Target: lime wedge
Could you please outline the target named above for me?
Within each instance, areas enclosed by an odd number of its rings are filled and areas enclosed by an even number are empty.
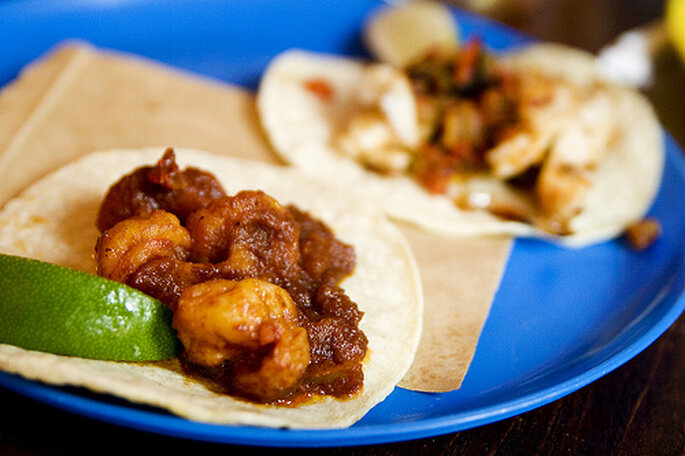
[[[413,1],[396,6],[383,8],[371,16],[365,26],[364,35],[365,41],[369,51],[379,60],[401,68],[432,47],[441,47],[448,50],[458,48],[459,33],[457,24],[448,7],[440,3],[428,1]]]
[[[160,302],[128,286],[93,275],[40,261],[0,254],[0,343],[15,345],[27,349],[86,358],[127,361],[143,361],[167,359],[175,355],[177,344],[175,332],[171,327],[171,311]]]

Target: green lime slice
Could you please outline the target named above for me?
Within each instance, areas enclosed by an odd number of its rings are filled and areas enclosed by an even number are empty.
[[[15,345],[27,349],[86,358],[125,361],[146,361],[167,359],[175,355],[177,344],[176,332],[171,328],[171,311],[160,302],[128,286],[93,275],[52,264],[20,257],[0,254],[0,343]]]

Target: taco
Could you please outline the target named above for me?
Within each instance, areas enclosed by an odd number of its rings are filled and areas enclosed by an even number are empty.
[[[285,161],[353,188],[378,201],[390,216],[447,235],[509,235],[545,238],[565,245],[581,246],[613,238],[644,217],[659,187],[664,158],[660,128],[650,104],[637,92],[603,81],[590,54],[558,45],[536,44],[499,56],[490,55],[476,38],[454,53],[434,49],[400,69],[384,64],[296,50],[285,51],[268,66],[258,91],[258,107],[262,125],[275,149]]]
[[[174,310],[174,325],[185,348],[174,361],[135,363],[92,360],[32,351],[0,344],[0,369],[52,384],[79,386],[165,409],[189,419],[210,422],[292,428],[337,428],[351,425],[390,393],[412,362],[421,331],[422,293],[415,262],[401,233],[372,207],[348,197],[294,170],[191,150],[177,150],[179,165],[170,149],[158,162],[161,149],[112,150],[91,154],[50,174],[7,203],[0,215],[0,252],[35,258],[126,282],[157,297]],[[197,303],[224,291],[242,297],[253,293],[274,304],[268,313],[268,324],[242,320],[231,327],[237,338],[215,343],[202,331],[221,319],[199,320],[204,311]],[[227,215],[234,227],[226,253],[217,253],[209,239],[218,229],[216,214]],[[135,252],[121,244],[149,228],[162,235]],[[355,346],[354,361],[339,348],[325,345],[336,330],[351,334],[343,343]],[[155,268],[175,268],[179,271],[164,276],[179,281],[154,288]],[[136,205],[162,187],[177,193],[170,199],[168,191],[126,213],[133,206],[120,201],[133,196]],[[289,371],[283,376],[277,357],[279,343],[287,353]],[[130,193],[132,186],[150,188],[149,182],[138,182],[143,174],[156,183],[151,193]],[[169,255],[152,252],[149,261],[139,264],[142,250],[148,253],[164,248]],[[233,214],[253,210],[247,223]],[[186,228],[193,231],[193,245],[182,247],[187,240]],[[241,318],[263,318],[250,308]],[[303,376],[303,381],[292,379],[292,365]],[[328,361],[315,364],[313,358],[324,356],[331,351]],[[250,340],[253,322],[260,332]],[[185,247],[195,249],[188,258]],[[192,189],[182,186],[192,179]],[[301,302],[313,307],[303,310]],[[240,379],[223,381],[226,376]],[[332,250],[337,256],[325,257]]]

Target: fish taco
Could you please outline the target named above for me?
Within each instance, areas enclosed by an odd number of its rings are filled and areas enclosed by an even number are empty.
[[[490,54],[476,37],[455,51],[432,49],[400,68],[385,64],[297,50],[286,51],[269,64],[258,90],[258,107],[262,125],[276,151],[285,161],[358,190],[379,202],[389,215],[434,232],[451,235],[507,235],[540,237],[569,246],[581,246],[613,238],[644,217],[659,187],[664,157],[661,131],[651,105],[636,91],[603,80],[592,56],[582,51],[554,44],[534,44],[497,56]]]

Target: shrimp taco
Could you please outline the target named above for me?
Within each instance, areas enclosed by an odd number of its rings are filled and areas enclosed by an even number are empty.
[[[93,273],[128,284],[160,300],[173,311],[173,326],[182,345],[175,360],[135,363],[96,360],[50,354],[0,344],[0,369],[49,383],[79,386],[168,410],[183,417],[208,422],[294,428],[333,428],[351,425],[390,393],[412,362],[421,331],[422,292],[414,260],[401,233],[372,207],[344,195],[293,170],[190,150],[155,149],[113,150],[91,154],[50,174],[8,203],[0,214],[0,252],[30,257]]]
[[[645,215],[659,187],[664,157],[660,127],[649,103],[636,91],[610,84],[601,77],[591,54],[558,45],[536,44],[499,56],[490,55],[478,39],[472,39],[456,51],[430,50],[401,69],[389,65],[295,50],[287,51],[270,63],[258,91],[258,107],[263,127],[276,151],[289,163],[357,189],[379,202],[390,215],[435,232],[452,235],[508,235],[542,237],[567,245],[581,246],[613,238]]]

